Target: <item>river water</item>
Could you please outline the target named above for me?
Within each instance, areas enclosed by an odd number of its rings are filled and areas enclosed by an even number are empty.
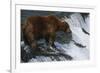
[[[60,14],[62,13],[58,13],[58,15],[56,12],[56,16],[61,17],[59,18],[63,17],[63,20],[68,23],[72,32],[72,33],[57,32],[57,36],[59,37],[56,37],[56,41],[54,43],[56,47],[56,48],[55,52],[61,53],[65,55],[55,55],[57,56],[52,55],[46,56],[42,55],[32,56],[34,55],[30,54],[30,50],[28,46],[24,44],[24,41],[21,41],[21,47],[23,48],[20,48],[25,50],[25,55],[22,51],[21,53],[23,53],[22,56],[23,58],[27,58],[28,59],[27,62],[41,62],[56,61],[64,61],[71,60],[69,61],[76,60],[89,60],[89,54],[90,56],[89,51],[90,51],[89,44],[89,39],[90,35],[89,32],[90,28],[89,25],[90,27],[89,20],[89,14],[87,13],[76,13],[72,12],[74,13],[63,13],[63,15]],[[23,14],[22,17],[23,17],[22,20],[23,21],[25,17],[24,15],[26,14]],[[52,46],[51,48],[53,48]],[[65,56],[66,54],[66,58]],[[59,49],[59,52],[58,51]]]

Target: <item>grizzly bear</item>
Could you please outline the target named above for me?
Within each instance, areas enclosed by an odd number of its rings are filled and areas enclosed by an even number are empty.
[[[25,38],[25,42],[31,47],[33,51],[37,50],[38,46],[37,45],[37,40],[41,38],[45,38],[46,41],[48,45],[48,47],[53,46],[55,46],[54,43],[56,35],[57,30],[58,31],[71,32],[70,28],[69,27],[68,23],[67,23],[63,21],[57,17],[52,15],[48,15],[50,16],[31,16],[26,19],[25,24],[22,25],[23,38],[24,37]]]

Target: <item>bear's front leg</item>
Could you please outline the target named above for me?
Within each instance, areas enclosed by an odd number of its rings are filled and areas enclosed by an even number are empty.
[[[46,42],[47,40],[48,50],[50,50],[55,51],[54,47],[55,49],[56,47],[54,44],[55,39],[56,35],[53,31],[52,34],[51,32],[48,36],[47,34]]]

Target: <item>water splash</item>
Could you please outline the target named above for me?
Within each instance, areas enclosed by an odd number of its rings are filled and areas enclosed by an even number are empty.
[[[72,32],[72,39],[70,39],[70,42],[66,43],[61,43],[60,39],[58,42],[56,40],[54,43],[56,47],[56,49],[60,51],[60,53],[64,53],[63,54],[71,56],[73,59],[74,60],[85,60],[89,59],[89,39],[90,35],[87,35],[87,34],[83,32],[82,28],[87,32],[89,33],[89,16],[85,16],[85,17],[84,19],[80,13],[73,13],[68,16],[70,18],[67,18],[66,15],[64,21],[66,21],[69,25]],[[37,56],[33,57],[33,58],[28,61],[30,62],[41,62],[56,61],[63,61],[68,60],[63,56]],[[78,43],[84,46],[87,46],[85,47],[80,47],[75,44],[76,43]],[[22,41],[23,47],[24,45],[25,46]],[[67,37],[66,37],[67,39],[69,38]],[[40,41],[39,43],[41,43]],[[73,40],[75,41],[72,41]]]

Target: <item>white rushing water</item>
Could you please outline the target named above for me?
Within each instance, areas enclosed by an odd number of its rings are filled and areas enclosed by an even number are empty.
[[[87,29],[89,33],[89,18],[88,16],[85,20],[85,23],[82,17],[79,13],[74,13],[76,14],[72,14],[70,17],[70,18],[65,17],[65,21],[68,22],[69,25],[72,32],[72,39],[78,43],[83,44],[81,45],[86,46],[87,49],[89,49],[89,35],[85,34],[82,30],[83,27],[87,32]]]
[[[56,45],[58,49],[61,49],[61,47],[64,52],[65,53],[73,57],[75,61],[76,60],[84,60],[89,59],[89,35],[85,34],[82,30],[83,27],[86,31],[90,32],[89,31],[89,18],[86,18],[85,23],[82,17],[79,13],[75,13],[71,15],[70,18],[65,17],[65,20],[69,25],[72,32],[72,38],[75,42],[80,44],[87,47],[82,48],[78,46],[75,45],[73,41],[72,41],[68,44],[63,44],[63,45],[57,42],[55,42],[55,46]]]
[[[73,58],[73,60],[85,60],[89,59],[89,35],[83,32],[82,29],[83,28],[85,28],[83,29],[89,33],[89,17],[86,17],[85,20],[83,18],[80,13],[74,13],[70,15],[68,19],[66,16],[64,20],[69,24],[69,25],[72,32],[72,40],[73,40],[76,42],[70,41],[70,43],[64,44],[62,44],[57,42],[53,43],[56,45],[57,49],[59,49],[62,53],[67,54]],[[37,56],[35,57],[37,58],[33,58],[29,61],[31,62],[35,61],[33,62],[49,61],[53,61],[51,59],[51,57]],[[80,47],[76,45],[75,46],[75,42],[81,44],[82,45],[87,47]],[[59,57],[60,59],[65,60],[67,60],[63,57]]]

